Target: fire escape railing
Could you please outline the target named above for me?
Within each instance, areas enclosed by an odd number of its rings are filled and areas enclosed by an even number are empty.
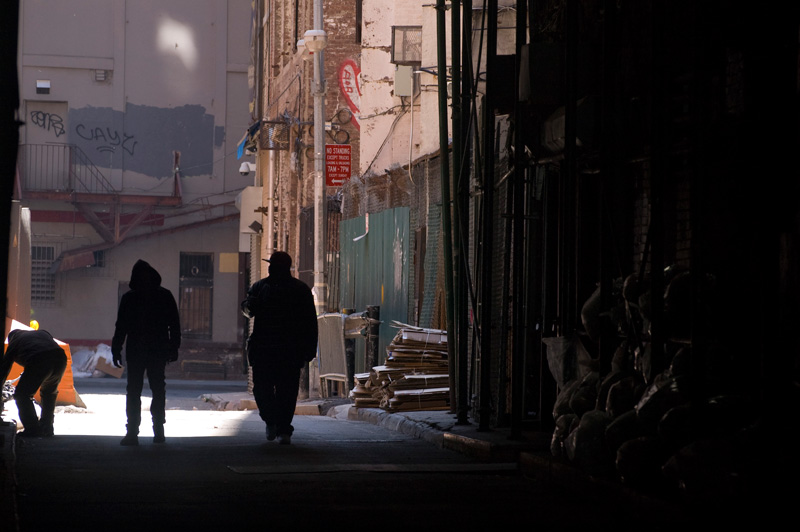
[[[67,144],[24,144],[19,147],[18,165],[20,176],[20,186],[26,191],[87,193],[92,194],[112,194],[116,192],[110,183],[89,158],[78,146]]]

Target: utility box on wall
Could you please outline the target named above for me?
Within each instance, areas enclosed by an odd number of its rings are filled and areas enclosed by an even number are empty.
[[[415,95],[416,91],[414,80],[413,66],[405,65],[397,65],[396,67],[394,88],[395,96],[400,97],[409,97]]]
[[[263,187],[257,186],[247,186],[236,197],[235,204],[240,212],[239,232],[241,236],[260,233],[263,229],[261,224],[262,214],[259,209],[262,207]],[[249,243],[245,249],[240,249],[240,251],[249,251]],[[240,238],[240,248],[242,248],[242,238]],[[249,242],[249,237],[244,239]]]

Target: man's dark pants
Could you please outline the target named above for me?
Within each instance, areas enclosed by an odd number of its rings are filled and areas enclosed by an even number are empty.
[[[252,366],[253,376],[253,394],[262,419],[268,426],[275,426],[277,435],[291,435],[294,429],[291,424],[294,414],[299,388],[299,383],[301,368],[294,365],[260,364]]]
[[[163,425],[165,421],[166,387],[165,380],[166,361],[160,358],[146,357],[136,357],[127,359],[127,381],[126,396],[127,432],[137,434],[141,420],[141,396],[143,388],[145,372],[147,374],[148,382],[152,395],[150,411],[154,425]]]
[[[66,370],[67,360],[66,353],[59,348],[38,354],[26,364],[23,372],[16,386],[14,396],[21,422],[26,431],[33,433],[42,431],[51,435],[54,417],[54,411],[58,393],[58,387]],[[41,403],[41,420],[37,418],[32,398],[38,389],[40,393]]]

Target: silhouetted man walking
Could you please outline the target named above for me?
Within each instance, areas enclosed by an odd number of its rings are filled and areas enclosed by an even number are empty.
[[[122,350],[124,343],[127,362],[127,386],[126,393],[127,432],[120,445],[138,445],[138,436],[141,419],[141,395],[146,372],[152,395],[150,411],[153,423],[154,443],[164,443],[165,404],[166,400],[165,369],[167,363],[178,359],[178,352],[181,342],[181,333],[178,309],[172,293],[161,285],[161,276],[153,267],[143,260],[138,260],[133,266],[128,291],[121,297],[111,349],[114,365],[121,368]]]
[[[291,256],[284,252],[275,252],[267,259],[269,275],[253,284],[241,306],[245,317],[254,318],[253,332],[248,341],[247,352],[253,375],[253,392],[260,416],[267,425],[267,439],[271,441],[277,437],[280,444],[289,444],[293,433],[292,421],[299,389],[299,380],[302,367],[316,357],[318,334],[316,311],[311,290],[305,283],[291,276]]]

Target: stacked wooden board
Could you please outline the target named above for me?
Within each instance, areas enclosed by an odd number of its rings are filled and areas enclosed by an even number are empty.
[[[400,329],[388,347],[385,365],[372,367],[369,373],[355,374],[353,390],[349,393],[355,407],[372,408],[381,408],[392,411],[445,410],[449,408],[449,384],[447,350],[447,331],[422,328],[399,324]]]

